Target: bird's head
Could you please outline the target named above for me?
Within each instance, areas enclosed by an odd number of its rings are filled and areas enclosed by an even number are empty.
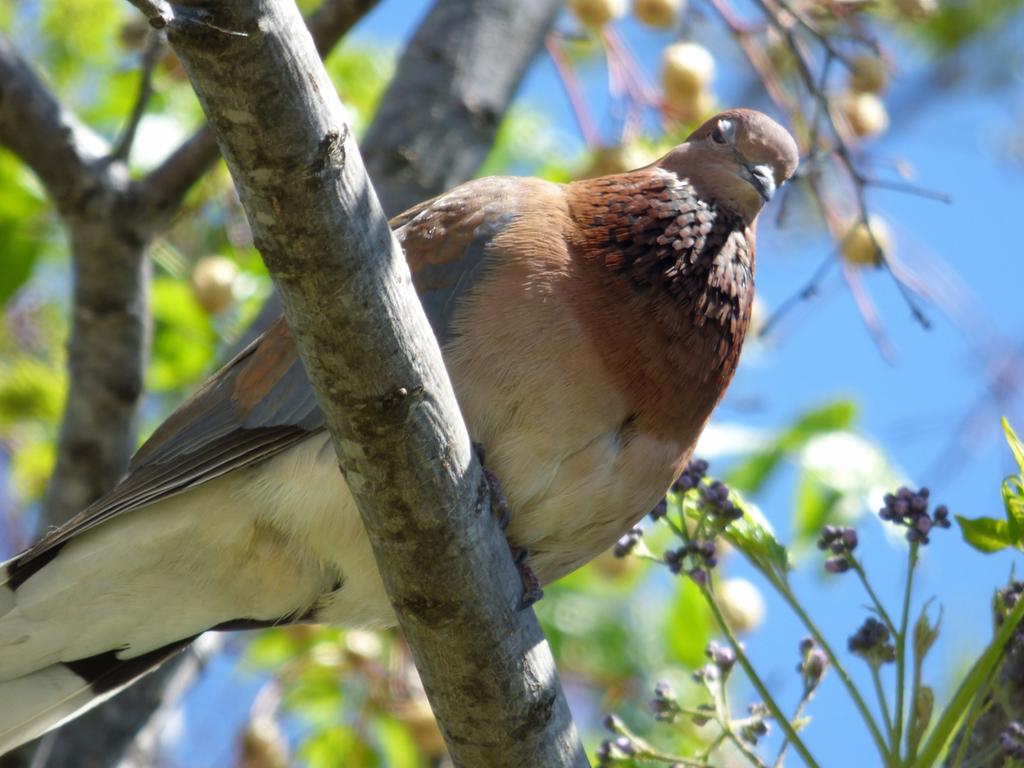
[[[695,130],[684,143],[676,147],[657,163],[659,167],[689,181],[704,197],[721,201],[732,201],[749,222],[753,220],[763,205],[795,171],[799,160],[797,144],[787,130],[763,113],[748,109],[732,109],[715,115]]]

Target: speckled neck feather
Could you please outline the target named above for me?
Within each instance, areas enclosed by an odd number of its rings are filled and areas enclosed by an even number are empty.
[[[610,177],[588,181],[587,196],[581,197],[572,214],[587,224],[579,229],[594,236],[583,245],[584,252],[613,272],[627,277],[636,292],[651,294],[652,301],[668,297],[695,328],[713,328],[721,332],[717,363],[722,364],[739,349],[746,329],[753,292],[754,256],[746,235],[747,227],[742,218],[730,209],[699,198],[690,184],[667,172],[640,171],[626,176]]]
[[[628,394],[634,404],[637,424],[652,434],[684,436],[695,440],[735,372],[748,323],[753,296],[754,256],[751,227],[734,209],[698,194],[693,185],[670,172],[649,168],[628,174],[582,182],[569,186],[569,212],[579,236],[574,245],[581,266],[580,315],[619,390]]]

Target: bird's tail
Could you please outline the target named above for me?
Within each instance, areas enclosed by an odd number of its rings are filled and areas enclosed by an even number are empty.
[[[0,680],[0,755],[38,737],[62,723],[102,702],[189,645],[193,638],[188,638],[131,658],[121,658],[117,650],[73,661],[49,664],[20,676]],[[0,622],[18,609],[14,591],[11,586],[9,563],[0,563]]]
[[[137,657],[119,659],[115,651],[72,662],[54,664],[20,677],[0,681],[0,755],[36,738],[101,703],[191,644],[191,637]],[[6,588],[0,584],[0,592]]]

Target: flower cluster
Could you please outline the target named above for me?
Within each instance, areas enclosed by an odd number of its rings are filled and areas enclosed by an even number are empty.
[[[677,574],[685,571],[698,585],[705,586],[708,582],[708,571],[717,565],[716,544],[712,539],[699,542],[695,541],[689,541],[677,549],[666,551],[664,555],[665,561],[672,573]]]
[[[737,520],[743,517],[743,511],[731,501],[729,488],[718,479],[700,488],[704,511],[708,512],[711,516],[720,520],[729,521]]]
[[[801,675],[805,693],[816,689],[822,678],[829,663],[826,653],[809,636],[802,639],[799,646],[800,660],[795,670]]]
[[[721,675],[722,679],[726,677],[736,662],[736,656],[735,652],[731,647],[719,645],[717,642],[712,641],[706,646],[705,653],[711,662]]]
[[[950,528],[949,511],[945,505],[938,505],[930,515],[928,511],[929,501],[929,489],[922,488],[915,492],[906,487],[902,487],[894,494],[887,494],[884,499],[884,506],[879,512],[879,516],[884,520],[907,527],[906,539],[912,543],[929,544],[929,532],[935,527]]]
[[[1008,726],[999,736],[999,746],[1004,756],[1016,760],[1020,760],[1024,759],[1024,725],[1019,721],[1011,721]]]
[[[708,462],[702,459],[697,459],[689,462],[687,466],[673,485],[672,490],[677,493],[683,493],[699,486],[705,477],[709,467]]]
[[[1024,581],[1013,581],[1005,587],[997,591],[994,603],[994,618],[997,626],[1001,626],[1009,614],[1014,608],[1024,594]],[[1018,625],[1013,634],[1008,647],[1016,647],[1020,645],[1024,634],[1024,626]]]
[[[597,766],[607,766],[634,756],[637,752],[636,746],[632,740],[626,736],[619,736],[613,739],[607,739],[603,740],[596,751]]]
[[[661,681],[654,687],[654,698],[650,700],[648,705],[650,710],[656,719],[661,722],[674,722],[679,714],[680,709],[675,692],[667,681]]]
[[[612,550],[614,557],[619,558],[623,558],[630,554],[643,535],[643,528],[639,525],[634,525],[628,532],[618,539]]]
[[[763,703],[757,702],[749,705],[748,710],[750,717],[749,721],[742,725],[739,731],[740,738],[744,741],[752,745],[756,745],[759,739],[767,735],[770,729],[769,724],[766,719],[769,715],[769,710]]]
[[[848,647],[851,652],[864,658],[871,664],[877,664],[893,662],[896,657],[895,648],[891,640],[891,634],[886,625],[873,618],[868,618],[855,634],[848,639]]]
[[[817,544],[818,548],[823,551],[828,550],[834,555],[826,560],[825,567],[828,572],[835,574],[843,573],[850,569],[851,562],[848,556],[858,546],[858,537],[856,531],[852,528],[827,525],[823,529]]]

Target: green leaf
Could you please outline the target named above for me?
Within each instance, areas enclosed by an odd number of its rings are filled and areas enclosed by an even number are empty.
[[[407,726],[391,718],[382,716],[375,722],[375,738],[376,746],[381,755],[383,764],[392,768],[418,768],[421,764],[419,758],[419,749]]]
[[[794,518],[794,532],[798,544],[807,544],[816,538],[824,525],[834,522],[836,518],[835,513],[844,495],[834,487],[823,482],[815,473],[805,470],[800,475],[797,485]]]
[[[1019,600],[1002,624],[993,640],[976,661],[943,711],[912,768],[929,768],[938,764],[940,755],[951,737],[957,731],[957,727],[980,688],[989,677],[1002,656],[1004,648],[1024,616],[1024,600]]]
[[[778,541],[770,524],[755,505],[744,502],[740,499],[734,499],[744,511],[744,516],[727,527],[723,533],[726,539],[756,564],[774,573],[784,579],[791,566],[789,554],[786,548]]]
[[[748,493],[755,493],[761,489],[784,457],[786,455],[777,445],[765,450],[754,452],[736,466],[726,475],[725,482],[732,488],[736,488]]]
[[[848,429],[855,419],[856,411],[852,401],[839,400],[806,412],[799,417],[796,422],[782,432],[771,446],[753,453],[740,463],[724,478],[727,484],[748,493],[754,493],[760,490],[784,458],[800,450],[813,438],[828,433]]]
[[[856,409],[851,400],[838,400],[804,413],[795,423],[785,431],[779,442],[779,448],[787,452],[793,452],[803,446],[810,438],[823,433],[849,429],[853,424],[856,414]]]
[[[1002,420],[1002,425],[1007,441],[1022,474],[1024,474],[1024,444],[1017,436],[1005,416]]]
[[[1019,545],[1024,534],[1024,484],[1019,477],[1012,476],[1005,479],[1001,487],[1001,494],[1003,499],[1009,535],[1014,544]]]
[[[711,637],[714,620],[700,589],[691,579],[685,576],[681,576],[676,579],[678,586],[675,599],[668,613],[665,627],[666,635],[666,644],[670,659],[692,669],[696,669],[704,663],[706,646]]]
[[[961,529],[962,536],[966,542],[979,551],[986,553],[993,553],[1017,544],[1010,534],[1009,527],[1006,521],[985,517],[970,519],[956,514],[956,519]]]
[[[920,665],[938,638],[942,615],[941,607],[935,623],[931,623],[927,615],[928,603],[922,609],[913,631],[913,648],[915,658]]]
[[[269,629],[255,635],[254,639],[250,641],[246,647],[246,661],[256,666],[268,669],[276,669],[295,658],[299,652],[299,645],[292,634],[283,629]]]

